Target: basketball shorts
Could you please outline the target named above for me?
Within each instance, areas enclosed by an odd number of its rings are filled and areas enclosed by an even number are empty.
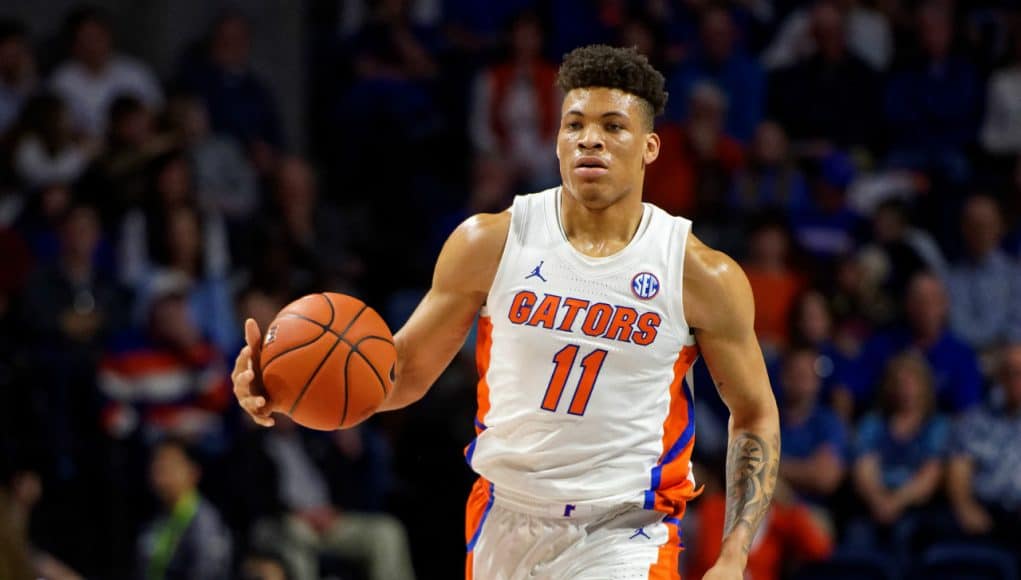
[[[678,520],[658,512],[647,510],[638,504],[620,504],[610,507],[539,503],[508,497],[481,477],[476,483],[469,498],[466,513],[466,535],[467,543],[466,580],[679,580],[679,556],[683,546]]]

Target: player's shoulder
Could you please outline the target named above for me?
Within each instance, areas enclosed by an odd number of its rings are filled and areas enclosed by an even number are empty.
[[[741,317],[746,309],[751,308],[751,289],[744,271],[734,259],[725,253],[709,246],[700,240],[693,234],[689,234],[684,259],[684,304],[686,316],[691,326],[698,327],[703,326],[706,319],[718,320],[727,317],[722,315],[734,315]]]
[[[461,223],[451,235],[451,239],[463,242],[471,246],[476,250],[483,250],[487,247],[494,246],[501,249],[505,242],[511,225],[511,213],[509,209],[499,213],[480,213],[472,215]]]

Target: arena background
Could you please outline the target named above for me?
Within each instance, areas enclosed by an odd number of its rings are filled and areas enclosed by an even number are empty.
[[[664,151],[646,176],[646,199],[694,220],[696,235],[742,261],[756,294],[758,330],[781,408],[784,454],[775,506],[752,551],[748,578],[1017,578],[1021,533],[1021,118],[1021,10],[1015,0],[532,0],[110,1],[85,6],[73,2],[6,0],[0,7],[0,551],[0,578],[283,578],[402,578],[408,556],[419,579],[458,578],[464,561],[463,503],[473,478],[461,452],[473,435],[475,371],[471,340],[422,403],[337,434],[257,429],[233,405],[228,374],[245,316],[267,322],[282,304],[309,291],[332,290],[361,296],[398,329],[427,287],[434,259],[446,235],[468,214],[505,209],[513,195],[557,185],[553,148],[560,98],[551,84],[556,65],[570,48],[596,42],[638,47],[665,74],[671,102],[659,126]],[[700,578],[722,535],[721,471],[726,414],[703,367],[697,375],[697,474],[707,489],[685,515],[685,578]]]

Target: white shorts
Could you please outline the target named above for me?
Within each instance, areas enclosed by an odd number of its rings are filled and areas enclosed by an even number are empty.
[[[679,556],[683,546],[678,520],[635,504],[623,504],[612,508],[566,504],[540,504],[510,499],[493,490],[491,484],[480,478],[473,488],[466,511],[466,535],[467,545],[466,580],[513,580],[524,579],[547,580],[679,580]]]

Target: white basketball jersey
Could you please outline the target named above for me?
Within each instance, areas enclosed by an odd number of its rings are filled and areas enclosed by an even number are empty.
[[[559,217],[561,189],[556,188],[514,199],[509,236],[478,327],[477,363],[479,368],[477,438],[466,449],[468,463],[492,484],[497,495],[560,503],[571,506],[636,501],[650,508],[678,515],[695,491],[689,463],[695,428],[691,390],[683,379],[699,353],[685,320],[682,303],[684,253],[691,223],[646,203],[636,235],[624,249],[610,257],[592,258],[577,252],[566,239]]]

